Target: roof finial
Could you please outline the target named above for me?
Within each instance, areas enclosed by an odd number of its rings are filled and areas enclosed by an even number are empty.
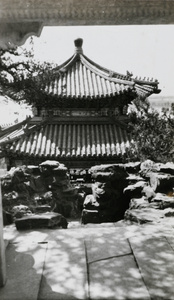
[[[74,40],[75,48],[75,53],[80,54],[84,53],[83,52],[82,46],[83,42],[83,39],[81,38],[76,38],[78,39]]]

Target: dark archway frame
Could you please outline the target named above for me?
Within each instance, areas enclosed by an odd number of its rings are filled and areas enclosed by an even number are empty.
[[[13,45],[22,45],[30,35],[40,36],[42,30],[44,26],[71,26],[102,25],[128,25],[169,24],[174,24],[174,0],[95,0],[97,1],[89,0],[14,0],[0,0],[0,48],[7,48]]]

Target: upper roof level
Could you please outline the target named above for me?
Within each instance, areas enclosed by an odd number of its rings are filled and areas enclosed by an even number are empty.
[[[82,46],[83,44],[83,39],[79,38],[74,41],[75,45],[75,52],[72,57],[56,68],[52,72],[51,76],[48,77],[43,85],[43,90],[49,95],[55,96],[59,98],[81,98],[85,99],[110,98],[121,95],[128,95],[129,93],[133,93],[134,97],[139,96],[147,97],[154,93],[159,93],[160,91],[158,88],[158,82],[156,79],[155,81],[147,79],[135,78],[128,71],[126,75],[123,75],[103,67],[94,62],[84,55]]]

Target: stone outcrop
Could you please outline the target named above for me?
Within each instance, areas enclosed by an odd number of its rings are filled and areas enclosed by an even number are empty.
[[[129,209],[125,211],[124,219],[133,222],[137,222],[141,224],[149,222],[159,222],[166,217],[170,217],[174,216],[174,163],[165,163],[167,164],[158,163],[152,162],[154,161],[147,160],[140,165],[140,169],[136,176],[142,176],[144,184],[140,183],[141,181],[136,185],[136,189],[134,189],[132,194],[133,195],[129,194],[130,199]],[[128,191],[132,190],[132,186],[130,185],[124,189],[124,193],[128,193]]]
[[[15,224],[17,229],[20,230],[32,229],[39,228],[55,228],[60,227],[66,229],[68,224],[67,220],[60,214],[52,212],[46,212],[48,213],[40,214],[32,214],[28,216],[25,216],[21,218],[15,220]]]
[[[94,182],[92,185],[92,194],[86,196],[83,206],[82,217],[82,224],[90,223],[113,222],[123,218],[127,221],[132,222],[137,222],[141,224],[149,222],[159,222],[167,217],[174,216],[174,195],[173,191],[174,187],[174,163],[168,163],[164,164],[155,162],[148,160],[142,163],[139,162],[126,164],[103,165],[91,167],[90,171]]]
[[[56,161],[46,161],[37,166],[23,166],[16,168],[12,168],[2,180],[2,191],[4,215],[5,216],[10,213],[14,220],[39,213],[53,212],[61,214],[66,218],[71,217],[75,217],[79,214],[78,207],[78,198],[77,189],[71,185],[67,168],[62,164]]]
[[[46,226],[52,221],[42,221],[40,217],[46,214],[57,213],[66,218],[81,218],[82,224],[92,223],[115,222],[121,219],[125,219],[125,221],[142,223],[153,222],[159,222],[164,219],[174,216],[174,163],[160,164],[148,160],[142,163],[138,162],[125,164],[116,164],[98,165],[93,167],[89,170],[93,182],[85,190],[85,187],[76,188],[71,185],[67,168],[62,164],[56,161],[47,161],[37,166],[23,166],[11,169],[2,181],[3,203],[5,224],[11,221],[10,215],[17,223],[20,218],[22,224],[30,224],[32,219],[33,224],[39,224]],[[39,220],[35,220],[37,215],[39,215]],[[43,225],[46,222],[47,225]]]
[[[94,182],[92,185],[92,194],[86,196],[84,203],[84,208],[82,212],[82,223],[85,224],[90,222],[91,223],[114,222],[119,220],[123,217],[126,205],[127,207],[126,195],[123,200],[123,189],[126,187],[127,183],[126,177],[127,179],[128,174],[124,165],[113,164],[115,165],[101,165],[92,167],[89,171],[91,175]]]

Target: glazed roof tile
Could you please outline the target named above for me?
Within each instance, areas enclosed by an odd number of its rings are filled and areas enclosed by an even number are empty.
[[[105,157],[118,157],[119,155],[123,155],[130,144],[130,137],[126,130],[123,126],[111,122],[109,123],[94,123],[84,124],[82,122],[77,124],[65,123],[54,124],[52,123],[47,123],[40,125],[28,125],[27,131],[25,131],[20,126],[19,129],[0,138],[0,144],[5,146],[12,155],[14,154],[39,158],[46,157],[58,159],[61,158],[82,158]]]
[[[75,42],[75,54],[70,58],[58,67],[52,70],[52,74],[51,74],[42,88],[48,94],[59,97],[78,98],[96,98],[111,97],[131,91],[133,91],[138,95],[143,95],[148,96],[154,93],[158,93],[158,81],[146,81],[145,79],[141,80],[133,79],[131,74],[127,71],[127,75],[123,75],[102,67],[91,60],[83,54],[82,46],[83,40],[78,38]]]

